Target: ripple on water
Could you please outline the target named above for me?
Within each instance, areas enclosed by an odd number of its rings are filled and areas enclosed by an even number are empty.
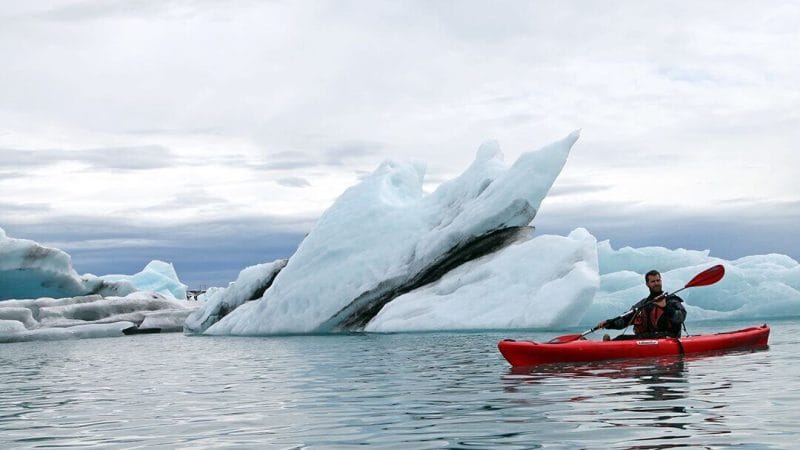
[[[369,446],[373,448],[648,448],[693,447],[794,448],[798,437],[798,364],[795,359],[800,320],[775,323],[769,351],[737,352],[710,357],[673,358],[511,369],[495,349],[496,342],[507,336],[501,333],[375,334],[257,338],[202,338],[173,335],[145,335],[128,338],[0,344],[0,377],[5,384],[0,396],[0,448],[50,446],[323,448]]]

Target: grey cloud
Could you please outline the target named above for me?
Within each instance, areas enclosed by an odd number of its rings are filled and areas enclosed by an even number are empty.
[[[233,203],[224,198],[212,195],[203,189],[195,189],[193,190],[181,192],[171,198],[157,202],[145,207],[139,208],[133,208],[125,210],[126,213],[132,213],[136,214],[145,213],[168,213],[176,211],[184,210],[188,208],[211,208],[228,211],[233,209]]]
[[[123,130],[124,133],[135,135],[169,136],[171,135],[182,136],[220,136],[225,135],[225,129],[219,127],[193,128],[185,127],[187,128],[158,128],[136,129]]]
[[[542,22],[545,18],[535,12],[539,8],[525,2],[505,1],[495,2],[491,8],[486,8],[485,3],[473,1],[441,2],[422,2],[416,6],[428,11],[427,16],[434,18],[438,28],[458,39],[483,44],[495,44],[522,37],[528,34],[530,30]]]
[[[44,203],[36,203],[18,204],[7,202],[0,202],[0,224],[18,214],[31,213],[38,213],[51,211],[52,209],[51,205]]]
[[[0,168],[21,169],[26,169],[46,166],[54,163],[53,156],[58,154],[50,150],[30,151],[5,148],[0,148]]]
[[[292,150],[272,153],[266,156],[267,162],[250,165],[254,169],[273,171],[309,169],[319,167],[340,167],[354,165],[355,162],[379,155],[379,151],[386,146],[380,142],[360,141],[353,141],[346,141],[331,145],[322,149],[321,154]]]
[[[544,208],[533,222],[539,234],[565,234],[578,227],[586,228],[600,240],[610,239],[613,248],[655,246],[701,250],[711,250],[712,256],[731,259],[754,254],[781,253],[800,261],[800,240],[795,239],[797,225],[800,221],[800,200],[774,203],[757,203],[741,205],[713,215],[673,211],[669,209],[651,207],[645,204],[635,205],[628,203],[608,202]]]
[[[658,72],[665,77],[673,81],[683,81],[691,83],[696,83],[703,84],[713,82],[718,82],[717,78],[702,70],[693,70],[680,67],[661,67]]]
[[[227,199],[210,194],[206,189],[194,189],[182,192],[173,200],[177,204],[211,204],[220,205],[229,203]]]
[[[306,169],[319,166],[319,162],[311,155],[305,152],[292,150],[287,151],[273,152],[266,156],[267,161],[259,164],[252,164],[251,167],[256,169],[272,171]]]
[[[276,182],[280,185],[288,187],[306,187],[311,185],[307,179],[299,177],[286,177],[277,180]]]
[[[194,158],[186,160],[182,160],[181,163],[187,165],[215,165],[233,167],[251,168],[254,167],[246,156],[238,154],[228,154],[226,155],[217,155],[204,157],[200,155]]]
[[[653,164],[664,165],[662,164],[696,163],[697,156],[686,152],[684,147],[675,142],[666,143],[658,142],[658,137],[652,136],[648,140],[624,142],[619,141],[591,140],[583,145],[590,146],[591,151],[582,154],[579,163],[589,166],[594,170],[598,170],[606,168],[619,169],[646,170]]]
[[[320,166],[320,163],[310,160],[296,160],[294,161],[284,161],[270,162],[251,166],[254,168],[271,171],[306,169]]]
[[[548,197],[568,196],[574,194],[580,194],[600,192],[610,189],[613,186],[605,185],[577,184],[562,185],[564,184],[557,184],[548,192]]]
[[[523,125],[533,123],[538,120],[541,120],[544,116],[543,114],[523,113],[514,113],[493,119],[489,122],[505,125]]]
[[[126,18],[134,17],[143,19],[166,16],[181,19],[190,18],[198,14],[202,11],[211,10],[217,15],[223,16],[232,8],[236,7],[241,8],[259,4],[258,0],[240,0],[232,4],[215,0],[162,0],[158,1],[144,0],[86,0],[70,3],[66,5],[47,9],[34,14],[35,17],[47,20],[70,22],[75,22],[104,19],[117,17]]]
[[[501,95],[487,98],[482,100],[477,103],[484,106],[501,105],[512,105],[517,104],[521,102],[530,102],[530,95],[520,94],[518,95]]]
[[[747,203],[749,204],[756,203],[761,203],[765,201],[765,198],[751,197],[737,197],[739,198],[734,198],[722,200],[718,203],[729,205],[739,205]]]
[[[87,164],[92,169],[111,170],[143,170],[170,167],[176,164],[176,159],[169,149],[156,145],[134,147],[114,147],[79,150],[44,149],[36,150],[0,149],[0,168],[31,169],[52,165],[61,162],[77,162]]]
[[[358,159],[375,155],[379,153],[379,150],[383,149],[385,145],[378,142],[356,141],[349,141],[340,143],[330,147],[325,150],[326,160],[329,165],[342,165],[346,160]]]
[[[71,256],[76,272],[102,275],[115,273],[130,274],[138,272],[151,260],[158,259],[173,263],[181,281],[191,287],[226,286],[247,266],[289,257],[311,227],[317,217],[301,217],[257,216],[249,215],[206,221],[197,221],[182,225],[145,225],[109,217],[62,216],[53,218],[52,222],[60,225],[54,228],[51,224],[29,224],[0,221],[0,225],[10,237],[33,240],[50,247],[55,243]]]
[[[19,171],[0,171],[0,181],[12,179],[17,178],[23,178],[28,176],[28,175]],[[2,167],[1,164],[0,167]]]
[[[74,22],[102,19],[112,17],[150,17],[174,10],[170,5],[178,5],[180,2],[170,1],[163,1],[155,2],[147,0],[86,0],[72,3],[40,12],[35,15],[42,19],[55,21]]]
[[[134,170],[140,170],[155,169],[165,167],[169,167],[175,164],[175,158],[167,148],[157,145],[149,145],[151,146],[131,147],[119,147],[85,150],[76,152],[79,159],[90,164],[97,169]]]
[[[269,155],[270,159],[287,160],[294,160],[309,159],[309,154],[299,151],[294,151],[290,150],[288,151],[274,152]]]

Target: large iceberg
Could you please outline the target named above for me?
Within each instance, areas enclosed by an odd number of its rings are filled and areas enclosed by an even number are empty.
[[[323,215],[261,299],[243,305],[206,330],[206,334],[234,334],[239,335],[322,332],[364,329],[389,301],[435,281],[447,272],[470,260],[493,252],[530,237],[527,228],[566,161],[571,148],[579,137],[576,132],[537,151],[525,153],[510,167],[505,166],[498,143],[491,141],[480,146],[475,160],[462,175],[443,184],[431,194],[425,196],[422,190],[424,171],[419,164],[386,162],[360,183],[348,189]],[[575,290],[582,300],[596,282],[596,275],[578,280],[587,271],[575,270],[575,278],[588,288]],[[576,298],[564,298],[563,302],[574,303]]]

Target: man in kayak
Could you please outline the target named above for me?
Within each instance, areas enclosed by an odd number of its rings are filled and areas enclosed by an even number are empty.
[[[650,292],[648,296],[637,303],[626,313],[612,319],[603,320],[597,324],[597,328],[618,329],[624,329],[633,323],[635,336],[625,335],[616,336],[615,340],[644,338],[648,339],[666,337],[681,337],[681,328],[686,316],[686,311],[682,304],[683,300],[679,296],[663,293],[661,275],[657,270],[651,270],[645,276],[646,284]]]

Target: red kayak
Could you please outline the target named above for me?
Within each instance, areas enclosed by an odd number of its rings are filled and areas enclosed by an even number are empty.
[[[767,346],[770,328],[766,324],[756,327],[752,327],[735,331],[712,334],[672,338],[608,341],[577,340],[561,343],[540,343],[529,341],[504,340],[497,344],[501,353],[512,366],[533,366],[543,364],[569,362],[584,362],[631,358],[659,357],[664,356],[710,352],[744,348],[762,348]]]

